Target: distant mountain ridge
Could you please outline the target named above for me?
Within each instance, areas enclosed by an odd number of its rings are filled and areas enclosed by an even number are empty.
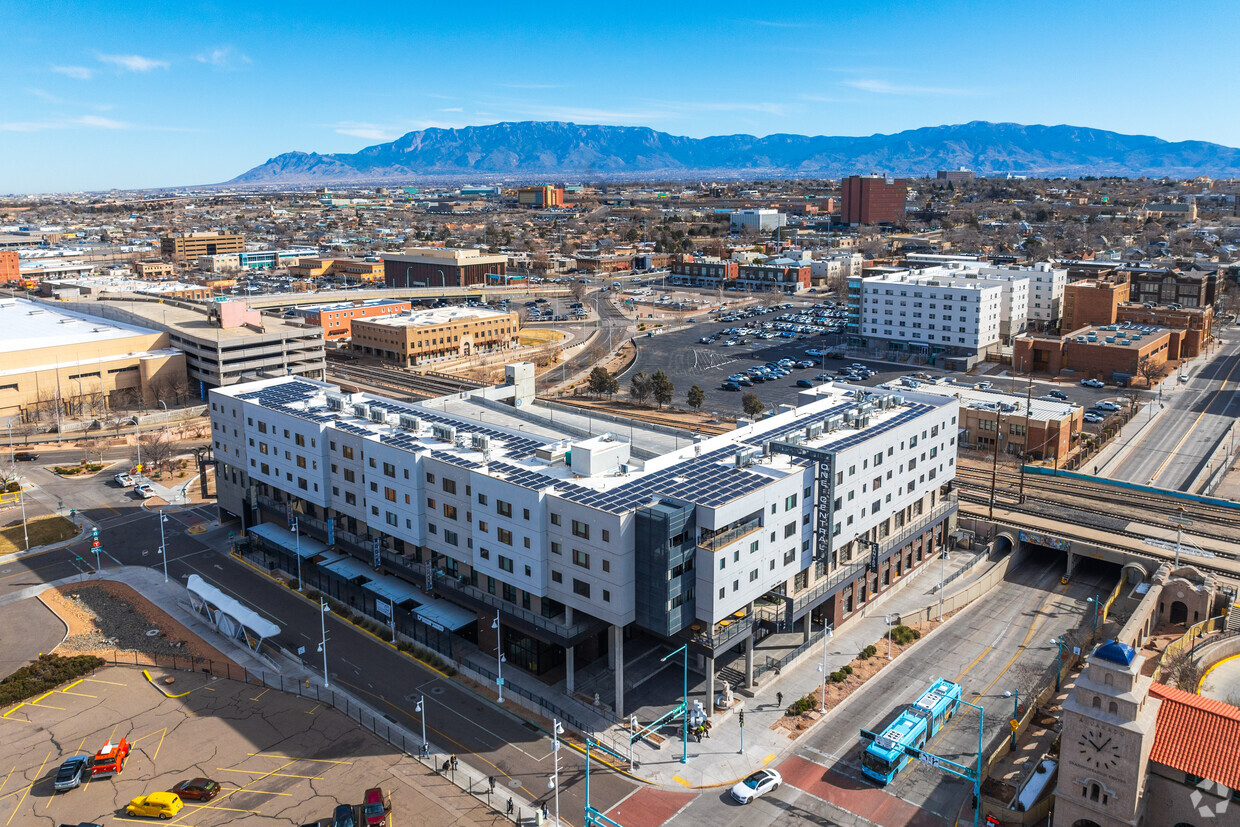
[[[352,181],[387,182],[433,178],[507,179],[569,176],[602,179],[686,178],[692,176],[731,177],[834,177],[875,171],[896,175],[920,175],[965,166],[980,175],[1011,173],[1033,176],[1117,175],[1162,177],[1229,176],[1240,175],[1240,149],[1202,141],[1169,142],[1158,138],[1067,125],[1049,126],[979,121],[859,137],[804,136],[791,134],[714,136],[698,139],[672,135],[645,127],[586,125],[562,122],[526,121],[451,129],[435,128],[411,132],[391,142],[372,146],[352,154],[284,153],[226,182],[230,184],[303,184]]]

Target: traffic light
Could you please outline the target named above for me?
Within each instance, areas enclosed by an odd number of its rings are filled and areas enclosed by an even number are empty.
[[[99,532],[98,527],[92,527],[92,539],[97,540],[99,536]]]
[[[739,726],[743,728],[744,724],[744,712],[743,710],[738,713]]]

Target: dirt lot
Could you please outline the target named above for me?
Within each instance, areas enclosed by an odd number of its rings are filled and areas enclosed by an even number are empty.
[[[125,817],[123,807],[133,797],[168,788],[186,778],[205,776],[219,781],[224,791],[210,802],[187,802],[180,815],[168,823],[201,827],[229,824],[301,825],[330,817],[337,803],[358,804],[366,788],[378,786],[391,795],[393,826],[501,824],[502,817],[370,734],[333,709],[276,691],[197,673],[150,671],[160,688],[148,682],[138,667],[108,667],[34,701],[6,711],[0,722],[7,745],[0,771],[0,817],[9,825],[50,825],[88,821],[110,824],[151,822]],[[132,744],[132,752],[121,774],[54,795],[51,782],[60,763],[73,754],[94,752],[107,741],[124,737]]]

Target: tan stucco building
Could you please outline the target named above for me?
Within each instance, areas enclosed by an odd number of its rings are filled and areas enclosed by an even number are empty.
[[[0,420],[18,422],[40,419],[54,421],[58,410],[61,416],[100,416],[108,410],[133,408],[141,400],[147,407],[156,406],[158,397],[171,401],[178,391],[186,391],[185,355],[171,346],[168,333],[103,320],[20,299],[0,299],[0,356]]]
[[[352,324],[352,346],[354,350],[408,366],[438,359],[461,357],[511,348],[519,330],[517,313],[469,308],[450,307],[384,318],[354,320]]]

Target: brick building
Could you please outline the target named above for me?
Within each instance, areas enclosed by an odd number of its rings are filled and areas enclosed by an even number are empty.
[[[1167,268],[1121,267],[1119,271],[1131,283],[1130,300],[1137,302],[1151,302],[1163,305],[1177,304],[1189,308],[1213,306],[1218,298],[1217,272],[1191,269]]]
[[[306,319],[308,323],[322,327],[324,339],[329,341],[346,339],[352,336],[352,322],[377,317],[385,317],[410,312],[412,308],[411,302],[404,300],[377,299],[368,301],[348,302],[294,308],[292,312]]]
[[[1173,336],[1173,346],[1168,356],[1171,361],[1196,357],[1204,352],[1207,344],[1213,337],[1214,311],[1212,307],[1188,308],[1152,307],[1148,304],[1128,303],[1119,306],[1117,313],[1117,323],[1123,324],[1164,327],[1172,329],[1179,336]]]
[[[740,266],[738,262],[711,257],[685,255],[676,257],[671,264],[672,280],[674,284],[700,287],[717,288],[734,283],[738,275]]]
[[[1015,341],[1013,360],[1015,371],[1057,374],[1063,371],[1071,371],[1080,378],[1096,378],[1123,385],[1138,375],[1138,366],[1147,358],[1157,365],[1164,365],[1178,355],[1184,332],[1164,329],[1141,330],[1123,329],[1110,325],[1103,327],[1084,327],[1062,337],[1022,337]]]
[[[353,323],[353,350],[408,366],[438,359],[463,357],[510,348],[515,342],[519,329],[517,313],[470,308],[448,307],[404,315],[358,320]]]
[[[382,256],[384,269],[384,281],[388,287],[460,287],[477,284],[486,285],[491,275],[502,281],[506,273],[507,257],[503,255],[488,255],[476,249],[415,248],[400,254],[386,254]]]
[[[0,251],[0,285],[5,285],[16,282],[20,279],[19,256],[16,251],[7,250],[5,251]]]
[[[202,256],[241,253],[245,251],[245,240],[243,235],[222,232],[178,233],[160,238],[160,254],[162,258],[176,262],[195,261]]]
[[[1068,403],[1036,398],[1027,401],[1025,394],[1009,394],[994,390],[981,390],[953,385],[926,384],[918,391],[943,396],[953,396],[959,400],[960,446],[992,451],[998,438],[1000,452],[1022,456],[1035,460],[1052,459],[1057,461],[1067,456],[1073,446],[1073,435],[1083,431],[1083,407]]]
[[[1072,331],[1091,325],[1110,325],[1116,323],[1119,304],[1130,301],[1130,285],[1124,280],[1105,281],[1101,280],[1082,280],[1065,285],[1063,296],[1063,308],[1061,330]]]
[[[541,208],[558,207],[564,205],[564,191],[562,187],[547,185],[538,187],[524,187],[517,190],[518,204],[522,206]]]
[[[842,202],[841,221],[849,225],[901,224],[904,219],[905,202],[907,186],[904,180],[875,175],[864,175],[845,178],[842,183]]]
[[[290,276],[306,279],[315,279],[326,276],[341,275],[359,282],[376,282],[384,280],[385,264],[379,260],[324,258],[300,258],[297,264],[289,267]]]

